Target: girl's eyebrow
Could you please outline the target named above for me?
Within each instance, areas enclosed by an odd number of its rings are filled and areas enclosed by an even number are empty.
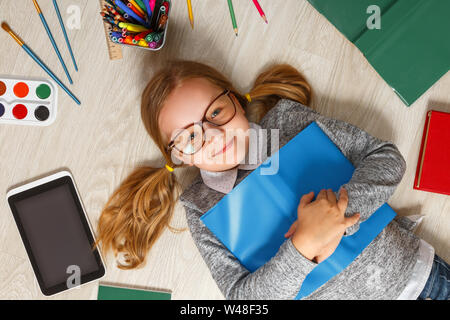
[[[195,121],[189,123],[185,125],[182,129],[187,127],[198,122],[202,121],[206,115],[206,113],[209,108],[213,103],[217,101],[217,98],[224,92],[222,89],[222,91],[211,96],[210,100],[209,100],[208,104],[206,104],[204,109],[202,113],[202,118],[199,119]]]

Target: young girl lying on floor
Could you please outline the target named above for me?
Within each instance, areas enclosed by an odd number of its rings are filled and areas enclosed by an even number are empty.
[[[161,168],[139,167],[122,183],[107,203],[99,221],[98,241],[106,251],[112,248],[115,253],[124,253],[126,260],[119,268],[132,269],[143,265],[148,252],[165,228],[169,228],[175,204],[181,193],[173,171],[176,167],[197,166],[201,172],[190,186],[182,192],[180,199],[185,208],[189,228],[196,245],[223,295],[228,299],[294,299],[303,280],[314,267],[333,253],[342,238],[358,231],[359,225],[391,197],[405,172],[405,161],[394,144],[382,141],[347,123],[322,116],[309,107],[311,93],[309,85],[298,71],[287,65],[277,65],[261,74],[249,94],[242,96],[223,75],[211,67],[196,62],[178,61],[166,65],[151,80],[143,93],[141,113],[145,127],[165,158],[166,166]],[[280,148],[314,120],[356,168],[353,177],[341,190],[338,197],[330,190],[322,190],[313,202],[314,194],[303,195],[298,210],[298,219],[286,233],[286,239],[275,256],[253,273],[249,272],[206,227],[199,218],[218,202],[262,162],[246,163],[253,140],[243,132],[278,129]],[[305,299],[449,299],[449,265],[434,254],[434,249],[411,232],[413,225],[407,218],[395,218],[349,266]],[[226,156],[227,161],[215,161]]]

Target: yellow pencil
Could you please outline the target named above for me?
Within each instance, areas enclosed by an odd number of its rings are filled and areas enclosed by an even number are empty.
[[[194,20],[192,7],[191,0],[187,0],[187,4],[188,8],[189,17],[192,29],[194,28]]]

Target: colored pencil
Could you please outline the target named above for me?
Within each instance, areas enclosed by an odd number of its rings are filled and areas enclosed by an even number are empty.
[[[193,28],[194,30],[194,20],[192,7],[191,0],[187,0],[187,3],[189,18],[192,30]]]
[[[167,14],[163,14],[160,18],[160,19],[158,23],[157,31],[159,31],[163,29],[166,24],[168,20],[168,16]]]
[[[155,21],[155,26],[156,28],[161,18],[161,16],[165,14],[166,12],[166,7],[162,6],[159,9],[157,17]]]
[[[146,7],[143,1],[144,0],[135,0],[135,1],[143,11],[147,14],[149,13],[146,11]]]
[[[128,15],[139,23],[147,27],[149,27],[148,23],[136,14],[126,5],[120,0],[115,0],[115,4],[121,9],[128,14]]]
[[[228,0],[228,4],[230,13],[233,26],[234,30],[236,36],[238,36],[238,29],[233,6],[232,0]]]
[[[38,14],[47,32],[49,38],[58,57],[62,65],[70,84],[73,84],[72,78],[71,78],[64,61],[59,50],[51,32],[49,27],[43,14],[36,0],[32,0],[34,4]]]
[[[143,26],[129,23],[125,23],[121,22],[117,25],[121,28],[125,28],[130,31],[133,32],[141,32],[148,31],[149,29]]]
[[[142,10],[142,9],[137,2],[133,0],[129,0],[129,3],[135,7],[133,8],[136,8],[144,17],[146,14],[144,10]]]
[[[143,14],[134,6],[129,2],[127,5],[128,8],[130,9],[138,16],[142,19],[146,19],[145,18],[144,14]]]
[[[67,34],[62,17],[56,0],[53,0],[53,2],[59,21],[68,47],[74,66],[76,71],[78,72],[78,68],[72,49],[70,42],[68,38]]]
[[[32,57],[35,62],[39,64],[44,71],[64,90],[79,106],[81,103],[70,91],[56,76],[39,58],[28,46],[24,44],[24,43],[10,28],[4,21],[1,26],[6,32],[10,34],[17,43]]]
[[[162,7],[163,5],[166,9],[166,14],[169,14],[170,7],[170,3],[168,1],[164,1],[162,4]]]
[[[263,19],[266,23],[267,25],[268,23],[268,21],[265,14],[260,5],[258,1],[259,0],[253,0],[253,2],[257,9],[259,13]]]
[[[104,8],[104,12],[109,12],[114,19],[117,20],[124,22],[127,22],[127,20],[117,11],[112,7],[107,5],[105,6],[106,10]]]
[[[114,26],[119,26],[120,21],[111,16],[104,12],[99,13],[102,15],[104,21],[105,21],[111,25]]]
[[[156,0],[149,0],[150,8],[152,12],[153,13],[155,9],[156,4]]]
[[[150,23],[152,15],[153,14],[151,9],[150,6],[149,0],[143,0],[146,7],[147,15],[147,22]]]
[[[146,39],[145,38],[151,31],[149,30],[147,31],[145,31],[138,34],[134,36],[134,40],[139,41],[142,39]]]

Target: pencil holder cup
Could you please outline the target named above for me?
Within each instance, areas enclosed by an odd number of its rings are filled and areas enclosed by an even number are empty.
[[[151,19],[152,20],[150,32],[142,30],[143,31],[136,31],[130,30],[133,35],[128,35],[122,31],[122,37],[116,36],[117,32],[109,31],[109,37],[112,42],[125,46],[134,47],[151,51],[158,51],[162,49],[165,44],[172,6],[171,0],[159,1],[159,6],[155,8],[153,15],[157,15],[156,17]]]

